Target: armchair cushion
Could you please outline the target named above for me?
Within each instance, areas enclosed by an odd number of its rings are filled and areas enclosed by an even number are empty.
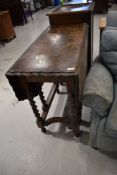
[[[103,31],[101,41],[101,51],[102,61],[108,68],[111,72],[115,80],[117,80],[117,28],[113,28],[115,27],[111,28],[107,28]]]
[[[87,77],[85,84],[83,96],[83,104],[91,108],[95,111],[101,116],[102,116],[106,115],[108,111],[113,100],[113,80],[111,75],[107,68],[100,63],[94,63]]]

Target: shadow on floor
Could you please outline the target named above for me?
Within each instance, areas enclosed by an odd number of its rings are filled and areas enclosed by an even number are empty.
[[[50,132],[50,128],[51,127],[47,128],[47,133],[45,134],[49,135],[53,135],[52,136],[57,138],[60,139],[71,141],[73,141],[77,143],[80,142],[84,144],[84,145],[88,145],[89,135],[90,134],[86,131],[81,131],[81,133],[80,137],[75,137],[75,136],[72,130],[68,129],[68,127],[64,124],[59,124],[59,127],[57,131],[53,131],[51,130]],[[61,112],[63,108],[62,116],[66,117],[67,118],[71,118],[72,114],[72,112],[70,108],[70,102],[67,96],[62,94],[61,96],[60,94],[58,100],[55,111],[53,116],[59,116],[60,114],[60,110]],[[52,124],[53,130],[54,130],[57,124],[58,127],[58,124],[56,123],[54,124]],[[65,87],[62,87],[62,92],[66,92]],[[87,126],[86,122],[84,125],[86,124]]]
[[[86,131],[81,131],[81,133],[80,137],[75,137],[73,132],[71,131],[73,130],[69,130],[64,124],[60,124],[59,130],[56,132],[52,132],[54,131],[47,130],[47,134],[46,132],[47,135],[51,135],[56,138],[65,140],[70,141],[72,141],[78,143],[80,142],[85,145],[88,145],[89,135],[90,134]]]
[[[99,150],[99,152],[103,154],[112,159],[113,159],[117,160],[117,152],[112,152],[103,150]]]

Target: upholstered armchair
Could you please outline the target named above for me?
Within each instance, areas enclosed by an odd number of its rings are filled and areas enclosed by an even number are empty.
[[[83,96],[83,104],[91,108],[91,115],[90,136],[90,144],[92,147],[106,150],[111,151],[117,151],[117,27],[116,29],[117,24],[117,19],[116,21],[115,23],[112,23],[113,20],[114,22],[115,16],[112,15],[116,15],[116,20],[117,18],[117,12],[114,12],[109,14],[107,18],[108,24],[110,24],[111,19],[111,25],[105,28],[101,34],[100,53],[98,57],[92,66],[88,74],[85,84]]]

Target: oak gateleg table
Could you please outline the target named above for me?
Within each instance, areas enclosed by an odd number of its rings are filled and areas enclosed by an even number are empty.
[[[82,96],[83,86],[87,72],[87,52],[88,28],[88,24],[77,24],[75,25],[71,25],[55,27],[48,27],[36,40],[23,54],[13,66],[7,71],[6,76],[15,93],[15,94],[19,101],[23,100],[28,99],[34,114],[38,127],[41,128],[42,132],[46,132],[46,126],[52,123],[59,122],[64,123],[69,127],[71,127],[76,136],[79,136],[79,128],[81,117],[82,100]],[[59,117],[47,118],[48,113],[52,102],[54,99],[55,93],[60,93],[59,88],[59,84],[64,84],[67,89],[67,93],[70,100],[70,104],[71,112],[72,116],[64,117]],[[43,84],[47,82],[53,83],[52,87],[46,100],[42,89]],[[43,111],[41,115],[38,110],[34,98],[38,94],[43,105]]]

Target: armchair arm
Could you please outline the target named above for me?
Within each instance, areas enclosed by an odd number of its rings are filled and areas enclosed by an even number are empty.
[[[87,77],[85,84],[83,95],[83,104],[91,108],[95,111],[101,116],[102,116],[106,115],[110,107],[113,100],[113,80],[111,75],[107,68],[100,63],[94,63]]]

